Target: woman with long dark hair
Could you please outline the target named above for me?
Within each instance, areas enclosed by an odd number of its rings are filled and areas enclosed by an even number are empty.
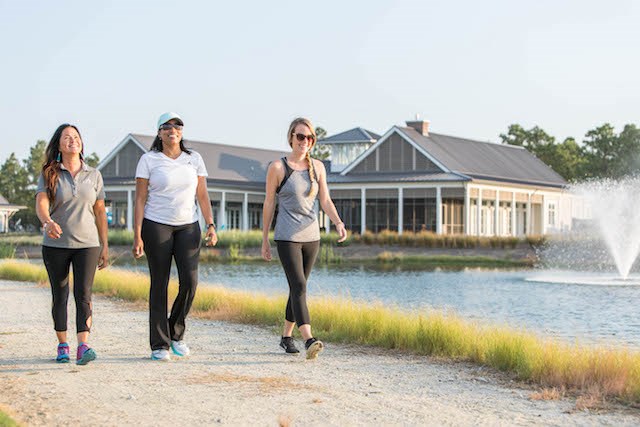
[[[271,163],[268,169],[266,183],[266,194],[263,209],[263,230],[262,257],[269,262],[272,258],[269,237],[269,230],[273,219],[277,197],[278,209],[274,234],[280,260],[287,278],[290,291],[285,313],[284,326],[280,344],[287,354],[299,354],[292,337],[293,330],[296,323],[305,343],[307,359],[314,359],[323,348],[323,343],[312,336],[306,297],[307,281],[318,253],[320,241],[319,226],[314,206],[317,198],[322,209],[335,225],[341,242],[347,238],[347,232],[330,197],[326,179],[326,169],[321,161],[311,158],[310,153],[316,142],[316,133],[310,121],[304,118],[297,118],[291,122],[287,134],[287,140],[292,152],[288,156]]]
[[[176,357],[189,356],[190,350],[184,340],[186,318],[194,298],[198,281],[198,267],[201,233],[196,206],[197,201],[207,225],[205,242],[208,246],[218,243],[206,181],[207,172],[203,159],[197,152],[187,149],[183,142],[183,122],[179,115],[169,112],[160,116],[157,126],[157,134],[150,151],[140,157],[136,172],[136,200],[134,214],[134,235],[133,254],[137,259],[146,253],[150,274],[150,294],[149,299],[151,360],[166,361],[171,359],[170,349]],[[168,317],[168,286],[172,259],[175,259],[179,280],[179,290]]]
[[[69,362],[69,346],[67,340],[67,304],[69,292],[69,271],[73,268],[73,291],[76,307],[77,352],[76,364],[85,365],[96,358],[96,352],[87,344],[92,323],[92,289],[96,266],[100,269],[107,267],[108,257],[107,224],[102,176],[98,170],[87,165],[84,161],[84,145],[77,127],[69,124],[63,124],[58,127],[46,148],[44,161],[36,192],[36,213],[43,226],[44,234],[42,248],[43,260],[47,270],[53,296],[52,313],[58,344],[56,361],[62,363]]]

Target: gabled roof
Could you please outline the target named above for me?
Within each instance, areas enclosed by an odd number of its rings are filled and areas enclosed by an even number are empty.
[[[27,206],[19,205],[15,205],[9,202],[4,196],[0,195],[0,209],[7,210],[13,210],[17,211],[18,210],[25,209],[26,207]]]
[[[355,128],[351,129],[329,137],[319,140],[318,143],[325,144],[348,143],[372,143],[377,141],[381,136],[373,132],[360,127]]]
[[[452,171],[469,176],[473,178],[544,185],[558,187],[567,185],[566,181],[557,173],[527,150],[522,147],[504,144],[485,142],[432,133],[425,137],[414,129],[407,127],[398,127],[399,130]]]
[[[217,181],[222,181],[256,183],[264,183],[266,179],[266,174],[269,163],[288,154],[289,152],[237,146],[184,139],[185,146],[189,149],[193,149],[201,155],[205,163],[210,179]],[[148,152],[156,136],[136,134],[130,134],[132,138],[145,147]]]

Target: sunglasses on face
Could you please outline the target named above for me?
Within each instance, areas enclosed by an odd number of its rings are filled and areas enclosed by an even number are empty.
[[[315,137],[311,134],[307,135],[300,133],[295,133],[294,135],[299,142],[301,142],[305,141],[305,138],[309,143],[313,143],[315,139]]]
[[[160,126],[160,130],[170,130],[172,129],[181,130],[183,129],[183,125],[177,124],[166,123]]]

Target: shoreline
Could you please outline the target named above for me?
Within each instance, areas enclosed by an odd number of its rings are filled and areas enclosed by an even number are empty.
[[[472,266],[477,266],[473,259],[477,259],[489,266],[502,266],[509,268],[519,267],[528,268],[533,266],[537,258],[534,250],[528,245],[522,244],[514,249],[492,248],[436,248],[414,247],[398,245],[380,245],[352,244],[348,246],[331,246],[333,253],[341,261],[325,263],[329,265],[374,264],[395,264],[402,263],[402,258],[407,258],[407,264],[415,265],[422,262],[427,263],[431,266],[437,264],[438,258],[448,258],[448,263],[463,267],[467,262]],[[261,263],[260,248],[244,248],[239,250],[239,258],[234,260],[229,254],[229,248],[203,248],[201,252],[201,262],[244,262]],[[132,256],[130,246],[124,245],[110,245],[110,259],[120,263],[129,263],[136,262]],[[15,253],[15,259],[41,259],[41,246],[25,245],[17,245]],[[400,259],[380,261],[386,257],[395,256]],[[273,250],[274,261],[277,261],[277,250]],[[418,258],[414,261],[410,261],[411,258]]]
[[[610,403],[607,410],[578,410],[575,399],[568,397],[557,400],[535,400],[538,389],[512,381],[511,377],[488,368],[461,362],[454,362],[355,345],[329,344],[318,360],[309,363],[302,357],[287,356],[277,347],[278,335],[276,329],[214,320],[189,319],[187,337],[194,353],[191,358],[170,363],[155,363],[148,359],[147,312],[138,305],[98,296],[94,297],[94,328],[91,340],[99,359],[83,368],[74,364],[60,365],[52,361],[55,350],[55,338],[49,317],[50,295],[47,288],[28,283],[0,281],[0,305],[7,308],[0,314],[1,336],[0,377],[5,386],[0,396],[0,406],[4,405],[14,419],[27,425],[53,425],[81,422],[96,425],[123,424],[156,425],[195,424],[302,424],[319,425],[424,424],[469,425],[486,424],[555,425],[582,424],[637,425],[640,421],[640,412]],[[81,394],[88,410],[83,414],[68,410],[65,404],[77,398]],[[73,303],[69,303],[70,330],[73,326]]]

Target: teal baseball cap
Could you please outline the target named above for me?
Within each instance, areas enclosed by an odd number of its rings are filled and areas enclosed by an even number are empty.
[[[184,125],[184,123],[180,116],[176,113],[172,112],[166,112],[159,117],[157,124],[157,128],[159,129],[161,125],[162,125],[173,119],[174,119],[178,120],[181,125]]]

